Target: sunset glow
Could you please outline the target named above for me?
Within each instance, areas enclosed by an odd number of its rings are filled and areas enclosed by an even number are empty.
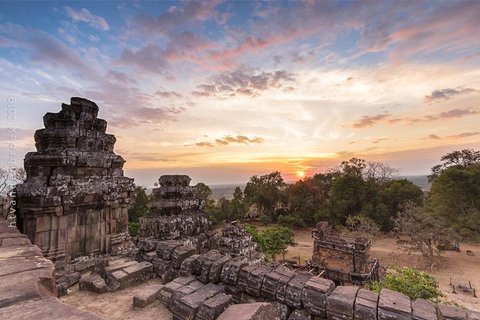
[[[100,117],[108,121],[108,132],[117,136],[116,152],[126,159],[126,175],[136,178],[137,183],[151,187],[161,174],[188,173],[194,180],[214,184],[246,182],[250,176],[280,170],[287,181],[294,181],[328,169],[352,157],[387,162],[405,175],[426,174],[444,153],[461,148],[480,148],[480,1],[474,1],[364,1],[294,1],[262,2],[213,1],[109,2],[0,2],[0,91],[4,101],[13,96],[18,117],[16,156],[20,165],[26,152],[34,151],[33,131],[43,127],[42,116],[47,112],[58,112],[62,102],[68,103],[71,96],[79,96],[95,101],[100,107]],[[8,126],[3,117],[1,140],[7,142]],[[4,143],[0,160],[6,164],[8,146]]]

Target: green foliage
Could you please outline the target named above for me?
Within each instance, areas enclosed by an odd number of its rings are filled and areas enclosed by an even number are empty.
[[[139,227],[139,223],[137,222],[129,222],[128,225],[128,229],[130,236],[135,237],[138,233]]]
[[[206,202],[208,200],[209,200],[212,194],[212,192],[211,188],[204,183],[200,182],[194,186],[194,193],[195,197],[202,200]]]
[[[305,227],[306,225],[304,221],[300,216],[287,214],[288,215],[280,215],[277,220],[278,224],[288,227]]]
[[[377,224],[371,219],[362,214],[353,216],[349,216],[346,220],[346,232],[351,236],[369,238],[376,236],[380,232],[380,228],[378,224]]]
[[[462,150],[453,152],[442,157],[443,164],[437,166],[432,169],[432,185],[428,200],[428,205],[436,216],[445,225],[451,226],[461,237],[471,240],[480,240],[480,205],[480,152],[471,150]]]
[[[286,201],[284,190],[286,185],[280,173],[281,172],[273,172],[268,174],[260,176],[252,176],[246,186],[244,192],[244,196],[245,204],[249,206],[253,205],[260,210],[260,215],[266,215],[270,217],[272,221],[276,221],[276,208]]]
[[[277,254],[286,254],[288,246],[292,246],[296,245],[294,238],[294,234],[292,230],[286,227],[276,225],[268,227],[263,230],[259,232],[256,228],[250,225],[246,225],[245,228],[247,232],[251,235],[253,240],[258,244],[258,250],[265,254],[270,261],[274,261]]]
[[[129,222],[138,222],[140,217],[143,217],[148,211],[147,205],[149,198],[146,193],[146,188],[141,186],[135,186],[134,195],[132,204],[128,210]]]
[[[450,229],[441,224],[439,220],[425,207],[419,207],[409,203],[405,205],[403,209],[398,215],[396,222],[396,230],[398,234],[405,236],[409,239],[407,243],[408,245],[421,252],[422,256],[432,263],[434,262],[434,256],[442,254],[441,245],[452,240],[452,234]]]
[[[413,300],[420,298],[433,300],[440,297],[441,293],[438,287],[438,283],[434,277],[418,270],[414,268],[406,267],[393,267],[380,282],[374,282],[371,286],[371,290],[378,292],[379,293],[383,287],[384,288],[400,292],[406,295]]]

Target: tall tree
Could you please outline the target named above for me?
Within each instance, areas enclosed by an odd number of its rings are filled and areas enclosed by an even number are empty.
[[[464,149],[459,151],[454,151],[441,157],[441,163],[432,168],[432,175],[429,177],[432,182],[432,186],[428,198],[428,204],[435,214],[444,224],[452,227],[458,234],[464,238],[468,238],[480,241],[480,151],[469,149]]]
[[[276,221],[276,214],[275,210],[284,203],[286,199],[284,193],[286,185],[280,173],[281,172],[273,172],[268,174],[260,176],[252,176],[246,186],[244,192],[244,197],[246,204],[250,206],[255,205],[259,210],[261,215],[265,215],[270,217],[271,221]]]

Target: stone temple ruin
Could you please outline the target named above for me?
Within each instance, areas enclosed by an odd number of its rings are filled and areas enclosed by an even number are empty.
[[[144,287],[132,300],[134,308],[143,308],[157,300],[169,310],[175,320],[238,320],[301,320],[305,319],[356,320],[420,320],[453,319],[480,320],[480,314],[455,307],[434,304],[422,299],[412,301],[403,294],[384,289],[379,294],[354,286],[336,286],[340,284],[362,284],[378,278],[378,262],[368,258],[370,242],[363,239],[348,242],[340,238],[327,223],[319,223],[313,234],[315,240],[312,265],[318,274],[300,269],[292,270],[283,265],[265,263],[257,255],[250,237],[238,223],[228,224],[220,235],[213,232],[199,200],[195,198],[188,176],[161,176],[159,188],[154,189],[154,200],[150,203],[148,215],[140,220],[140,235],[134,247],[127,232],[127,210],[133,191],[133,180],[122,176],[123,159],[113,152],[114,137],[105,133],[106,121],[97,118],[98,108],[94,102],[73,97],[70,105],[63,105],[59,114],[47,113],[44,118],[45,128],[35,134],[37,152],[27,154],[25,161],[27,181],[17,187],[17,225],[28,237],[7,226],[6,221],[0,221],[0,274],[0,319],[52,319],[52,315],[59,319],[99,319],[94,315],[61,303],[55,296],[67,293],[70,285],[79,282],[79,289],[99,293],[120,290],[154,278],[159,281]],[[41,254],[53,260],[71,262],[60,269]],[[96,256],[89,260],[74,259],[84,255]]]
[[[16,202],[17,226],[32,242],[40,248],[45,256],[51,259],[70,261],[80,256],[120,252],[124,246],[129,244],[128,225],[128,205],[131,200],[133,189],[133,179],[124,177],[122,170],[125,160],[113,151],[116,138],[112,135],[106,133],[107,121],[97,118],[99,107],[88,99],[72,98],[70,105],[62,104],[62,110],[57,113],[46,113],[43,119],[45,128],[35,132],[35,144],[38,151],[27,153],[24,163],[28,179],[16,187]]]
[[[211,225],[202,209],[204,205],[201,200],[196,198],[194,194],[194,187],[189,185],[191,180],[187,175],[164,175],[159,178],[159,187],[152,190],[155,199],[148,204],[149,210],[146,216],[139,219],[140,225],[139,233],[142,238],[147,237],[151,237],[158,240],[177,240],[182,239],[200,250],[211,247],[212,234],[211,233]]]
[[[341,284],[366,284],[379,279],[379,262],[375,259],[370,259],[369,252],[371,241],[363,238],[357,238],[352,242],[348,242],[340,237],[327,222],[319,222],[312,234],[314,241],[314,247],[311,265],[326,278],[330,279]]]

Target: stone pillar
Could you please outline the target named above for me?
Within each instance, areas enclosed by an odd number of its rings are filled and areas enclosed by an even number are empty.
[[[45,128],[35,131],[35,143],[37,151],[27,153],[24,162],[27,178],[25,182],[17,186],[17,224],[19,229],[29,237],[32,242],[41,248],[45,256],[53,260],[64,258],[68,261],[80,256],[95,254],[116,253],[129,243],[127,210],[134,191],[133,179],[123,176],[124,159],[113,151],[116,140],[115,136],[106,133],[107,121],[97,118],[99,108],[94,102],[80,98],[71,98],[71,104],[62,104],[62,110],[57,113],[47,113],[43,118]]]

